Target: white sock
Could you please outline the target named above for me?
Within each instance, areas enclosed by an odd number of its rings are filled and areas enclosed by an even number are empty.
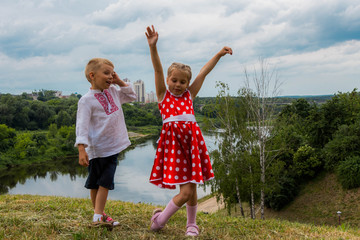
[[[94,214],[93,217],[93,222],[103,221],[102,220],[103,215],[101,214]]]

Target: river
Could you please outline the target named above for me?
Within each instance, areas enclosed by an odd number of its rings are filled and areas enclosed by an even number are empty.
[[[42,195],[61,196],[81,198],[89,198],[89,190],[84,188],[87,172],[86,168],[82,167],[77,164],[77,158],[60,159],[56,162],[52,161],[48,164],[35,165],[30,167],[20,167],[4,172],[0,172],[0,193],[5,194],[21,194]],[[126,151],[119,156],[119,162],[115,176],[115,189],[109,192],[109,199],[125,201],[137,203],[142,202],[157,205],[165,205],[174,195],[178,193],[178,188],[175,190],[161,189],[152,184],[148,181],[154,159],[156,146],[155,138],[138,145],[134,148]],[[204,136],[209,151],[216,149],[215,136]],[[198,197],[200,198],[211,193],[208,185],[205,191],[203,187],[199,186],[198,191]]]

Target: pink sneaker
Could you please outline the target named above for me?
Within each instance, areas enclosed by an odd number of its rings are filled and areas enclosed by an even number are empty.
[[[114,227],[119,225],[120,223],[116,221],[115,221],[109,216],[105,213],[103,213],[103,221],[109,223],[111,223]]]

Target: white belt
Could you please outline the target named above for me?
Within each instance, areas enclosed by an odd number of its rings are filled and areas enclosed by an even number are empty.
[[[182,114],[184,115],[180,115],[172,116],[163,120],[163,124],[167,123],[167,122],[184,121],[192,122],[196,122],[195,116],[192,114]]]

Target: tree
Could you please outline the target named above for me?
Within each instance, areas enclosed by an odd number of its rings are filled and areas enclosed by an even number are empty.
[[[326,102],[316,109],[313,110],[309,116],[309,122],[312,122],[309,125],[309,136],[311,136],[310,140],[313,147],[321,148],[325,146],[328,142],[332,140],[333,135],[338,129],[342,125],[348,125],[353,123],[357,120],[360,109],[360,95],[356,92],[356,88],[350,93],[339,93]]]
[[[70,116],[65,110],[61,110],[58,114],[56,118],[56,123],[58,128],[60,128],[62,126],[68,126],[72,125],[71,117]]]
[[[216,112],[217,116],[214,126],[219,128],[218,139],[218,150],[212,152],[213,167],[217,177],[211,183],[213,192],[216,192],[218,200],[222,196],[229,212],[233,203],[239,204],[240,210],[243,217],[244,213],[242,202],[246,201],[250,203],[250,208],[251,218],[255,219],[255,202],[259,196],[258,191],[260,171],[256,159],[257,149],[253,147],[255,140],[255,135],[249,120],[247,112],[247,101],[243,96],[233,97],[229,95],[229,86],[221,82],[216,86],[220,89],[214,105],[214,112]]]
[[[260,199],[261,219],[264,219],[266,178],[266,173],[268,166],[270,166],[271,162],[274,158],[274,152],[267,148],[268,141],[274,136],[272,127],[275,119],[275,109],[276,97],[278,96],[279,92],[280,83],[275,69],[271,70],[268,62],[260,58],[258,69],[254,67],[252,75],[248,73],[246,68],[244,72],[245,76],[245,88],[243,91],[242,95],[246,97],[249,119],[253,124],[252,128],[255,133],[257,146],[259,154],[259,164],[261,171],[261,176],[260,178],[261,182]],[[251,85],[255,86],[253,91]]]
[[[49,120],[54,114],[55,116],[55,112],[46,102],[36,101],[32,101],[29,114],[29,119],[35,123],[36,123],[35,129],[31,129],[34,130],[38,128],[43,129],[48,128],[49,124]]]
[[[53,90],[47,90],[43,89],[37,92],[36,91],[31,94],[33,94],[38,96],[37,100],[42,101],[44,102],[49,100],[52,99],[56,98],[55,93],[57,92]]]
[[[10,128],[4,124],[0,124],[0,152],[4,152],[10,148],[14,146],[16,135],[15,130],[16,129]]]

